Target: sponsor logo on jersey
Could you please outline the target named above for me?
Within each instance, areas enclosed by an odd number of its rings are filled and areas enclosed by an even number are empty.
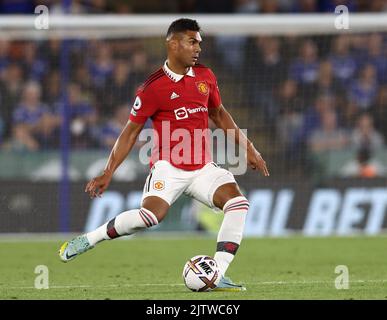
[[[165,182],[162,180],[155,180],[153,183],[153,188],[158,191],[160,191],[164,189],[165,187]]]
[[[208,86],[206,82],[207,81],[198,81],[200,82],[195,82],[196,85],[199,92],[204,95],[208,95],[209,91]]]
[[[176,109],[174,110],[176,119],[178,120],[188,118],[188,113],[186,108],[184,107],[180,107],[182,108]]]
[[[182,107],[174,110],[176,119],[178,120],[188,118],[189,114],[193,114],[199,112],[208,112],[208,108],[203,106],[199,106],[201,107],[191,108]]]

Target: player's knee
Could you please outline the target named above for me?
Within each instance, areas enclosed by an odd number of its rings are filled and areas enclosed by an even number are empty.
[[[223,207],[223,211],[224,213],[236,211],[243,211],[247,213],[249,208],[249,202],[247,198],[243,196],[238,196],[230,199],[225,203]]]
[[[151,212],[155,216],[156,216],[158,223],[159,223],[163,220],[167,213],[169,209],[169,204],[164,200],[158,197],[153,196],[149,196],[144,199],[141,207]]]
[[[155,214],[151,211],[143,207],[142,207],[139,212],[140,215],[145,224],[148,228],[156,225],[161,221],[157,216],[156,214]]]

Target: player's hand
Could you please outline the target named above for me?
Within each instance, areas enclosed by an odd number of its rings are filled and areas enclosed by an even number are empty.
[[[266,163],[259,152],[253,147],[248,149],[247,156],[247,161],[249,166],[254,170],[260,170],[261,172],[264,176],[270,176]]]
[[[90,197],[93,198],[97,197],[101,197],[103,193],[107,188],[110,183],[112,177],[110,174],[104,173],[103,174],[89,181],[90,182],[86,185],[85,192],[89,193]]]

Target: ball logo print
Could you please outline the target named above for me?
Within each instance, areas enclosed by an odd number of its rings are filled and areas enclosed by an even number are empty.
[[[178,120],[188,118],[188,113],[185,107],[181,107],[181,108],[174,110],[176,119]]]
[[[209,291],[217,286],[220,280],[220,272],[217,264],[215,260],[211,257],[204,255],[197,255],[186,262],[182,274],[184,282],[188,289],[199,292]]]
[[[204,95],[208,95],[209,91],[206,81],[199,81],[201,82],[196,82],[196,86],[197,86],[199,92]]]

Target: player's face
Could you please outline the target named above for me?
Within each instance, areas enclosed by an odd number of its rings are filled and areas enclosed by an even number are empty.
[[[199,55],[201,51],[200,44],[202,40],[199,32],[193,31],[187,31],[181,34],[181,37],[178,42],[177,54],[178,58],[182,64],[186,67],[190,67],[195,65],[199,59]]]

